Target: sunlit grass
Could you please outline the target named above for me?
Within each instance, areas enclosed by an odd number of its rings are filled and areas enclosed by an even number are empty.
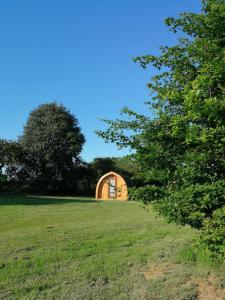
[[[85,198],[31,198],[17,196],[19,197],[0,197],[0,299],[192,299],[197,293],[196,287],[188,284],[189,278],[195,274],[202,277],[214,270],[212,264],[205,264],[193,257],[192,244],[198,240],[198,233],[189,228],[185,228],[166,223],[163,219],[157,218],[151,208],[147,211],[137,203],[131,202],[101,201]],[[161,264],[167,262],[170,266],[163,275],[150,280],[145,278],[144,273],[150,270],[152,264]]]

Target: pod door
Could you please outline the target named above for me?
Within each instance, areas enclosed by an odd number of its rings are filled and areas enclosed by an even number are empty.
[[[108,183],[109,186],[108,191],[109,199],[116,199],[117,197],[116,181],[116,177],[114,176],[115,177],[110,177]]]

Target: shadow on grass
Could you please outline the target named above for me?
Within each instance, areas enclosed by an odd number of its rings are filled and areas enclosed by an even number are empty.
[[[87,197],[87,199],[80,197],[75,198],[71,197],[47,197],[19,196],[0,196],[0,206],[3,205],[52,205],[57,204],[57,205],[61,204],[76,203],[82,203],[86,204],[91,203],[97,203],[100,202],[95,200],[89,199]]]

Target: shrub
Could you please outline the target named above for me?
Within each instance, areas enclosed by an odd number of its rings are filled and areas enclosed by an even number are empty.
[[[149,185],[147,186],[136,188],[131,188],[129,191],[129,195],[130,200],[139,201],[146,203],[149,203],[160,199],[165,196],[165,191],[161,188],[153,185]]]
[[[225,206],[221,207],[223,208],[218,209],[214,212],[212,217],[211,219],[207,219],[204,221],[204,225],[202,233],[202,239],[203,241],[207,246],[210,251],[214,253],[215,256],[218,256],[225,257]]]
[[[156,209],[163,215],[167,217],[169,221],[174,221],[180,225],[184,225],[188,224],[195,228],[200,229],[204,226],[204,219],[212,217],[214,210],[221,208],[225,202],[225,181],[220,180],[216,182],[209,184],[199,184],[191,185],[178,191],[172,193],[167,197],[155,205]]]

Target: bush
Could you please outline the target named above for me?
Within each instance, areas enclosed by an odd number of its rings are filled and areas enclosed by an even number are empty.
[[[184,225],[188,224],[195,228],[200,229],[204,226],[204,220],[207,218],[211,218],[215,210],[220,208],[224,205],[225,201],[225,181],[220,180],[216,182],[211,184],[201,184],[191,185],[178,191],[172,193],[167,197],[155,205],[156,209],[163,215],[167,217],[169,221],[175,221],[177,224]]]
[[[0,174],[0,184],[4,184],[7,180],[7,176],[2,174]]]
[[[0,174],[0,193],[5,191],[7,184],[7,176],[6,175]]]
[[[153,185],[149,186],[151,185],[137,188],[131,188],[129,191],[129,196],[130,200],[139,201],[146,203],[149,203],[160,199],[163,197],[165,197],[165,191],[161,188]]]
[[[213,252],[215,256],[220,256],[224,258],[225,256],[225,205],[221,208],[216,210],[213,214],[212,218],[204,221],[204,225],[202,233],[202,239],[203,241],[207,246],[210,251]]]

